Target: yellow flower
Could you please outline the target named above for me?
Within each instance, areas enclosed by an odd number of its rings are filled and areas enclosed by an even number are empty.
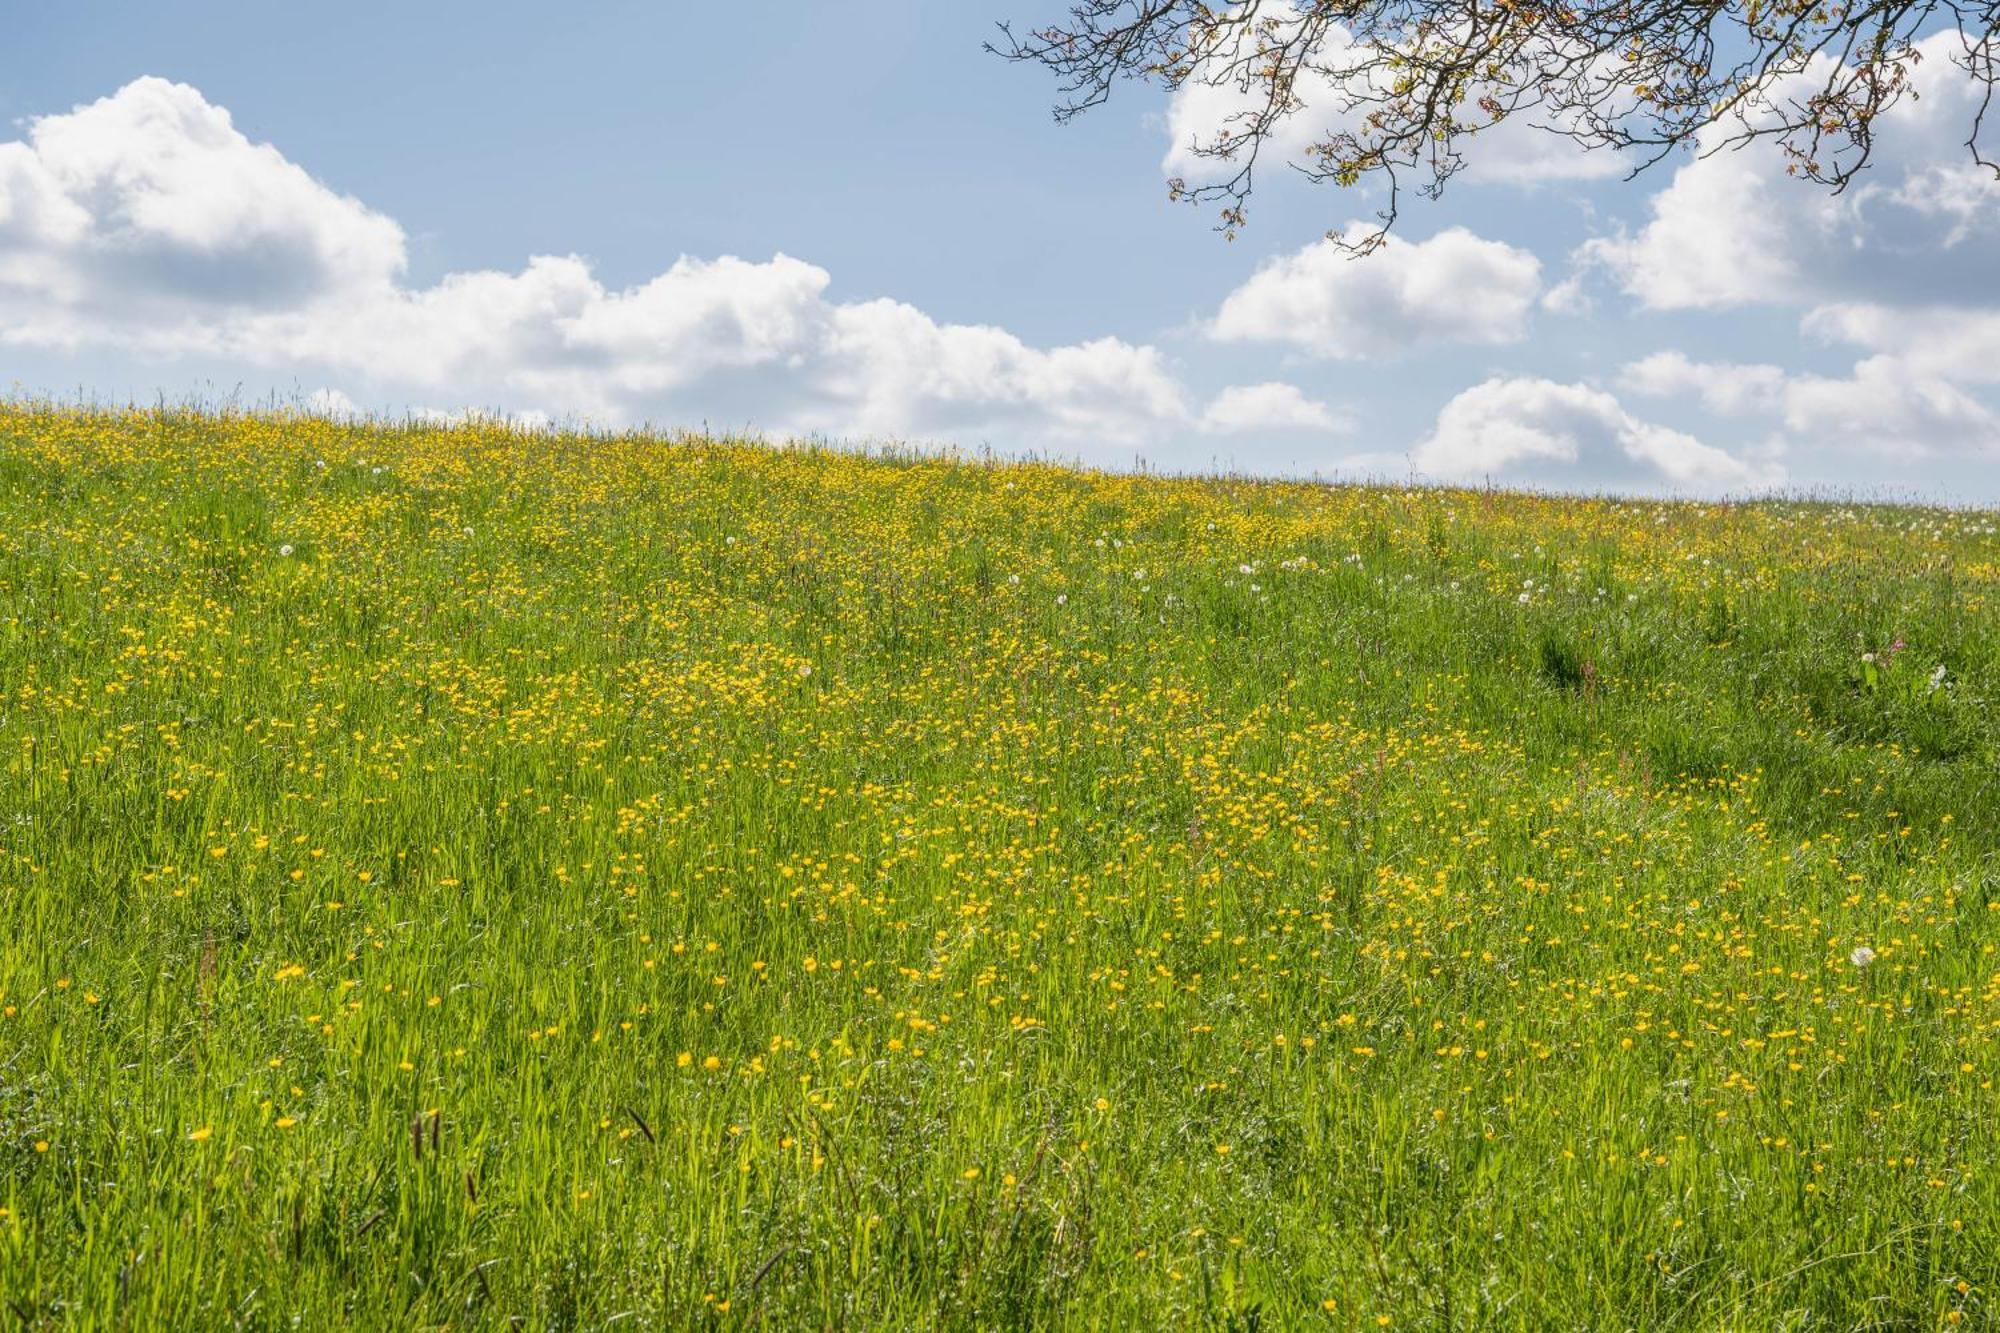
[[[188,1136],[191,1142],[203,1142],[212,1136],[212,1126],[205,1125],[191,1131]]]

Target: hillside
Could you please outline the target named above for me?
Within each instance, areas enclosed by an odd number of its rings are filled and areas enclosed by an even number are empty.
[[[295,1313],[346,1309],[357,1326],[914,1325],[1687,1327],[2000,1320],[2000,715],[2000,515],[1827,503],[1690,504],[1127,476],[723,442],[20,407],[0,408],[0,1294],[24,1326],[281,1326]]]

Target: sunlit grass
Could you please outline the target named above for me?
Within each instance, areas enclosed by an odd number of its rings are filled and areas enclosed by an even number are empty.
[[[1691,505],[1127,477],[716,443],[15,407],[0,416],[0,1307],[24,1326],[735,1326],[949,1326],[1898,1327],[1993,1323],[2000,1272],[2000,867],[1996,515],[1832,504]]]

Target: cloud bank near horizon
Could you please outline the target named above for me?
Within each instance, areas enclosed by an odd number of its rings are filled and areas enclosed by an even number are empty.
[[[1691,358],[1674,347],[1629,362],[1611,378],[1474,371],[1403,453],[1349,454],[1355,414],[1276,376],[1200,390],[1179,355],[1112,336],[1040,347],[999,326],[944,322],[901,300],[836,300],[829,271],[799,258],[683,257],[645,282],[612,287],[578,254],[531,256],[519,269],[452,272],[425,286],[410,282],[408,238],[397,220],[323,183],[272,145],[253,142],[195,88],[148,76],[86,106],[29,121],[21,138],[0,144],[0,345],[58,353],[104,351],[157,367],[199,359],[325,386],[316,400],[329,408],[486,405],[529,419],[742,421],[773,434],[991,442],[1011,452],[1283,436],[1320,455],[1443,480],[1488,480],[1562,488],[1717,493],[1781,486],[1801,448],[1885,457],[2000,459],[2000,423],[1978,393],[2000,377],[2000,309],[1854,261],[1871,246],[1893,266],[1927,247],[1955,250],[1984,273],[2000,226],[2000,192],[1949,165],[1939,147],[1951,106],[1908,113],[1896,128],[1913,146],[1901,173],[1840,204],[1773,191],[1748,152],[1694,160],[1675,171],[1637,232],[1601,235],[1570,256],[1545,256],[1454,226],[1356,262],[1328,240],[1267,260],[1186,333],[1195,348],[1265,348],[1287,367],[1445,359],[1481,349],[1534,350],[1538,324],[1582,317],[1600,288],[1650,311],[1764,306],[1796,310],[1805,338],[1865,354],[1845,377]],[[1731,448],[1634,413],[1643,403],[1695,404],[1722,425],[1753,424],[1763,438]],[[1533,180],[1583,180],[1598,172],[1541,164]],[[1771,218],[1808,240],[1771,253]],[[1176,103],[1170,124],[1181,135],[1204,109]]]
[[[145,77],[91,105],[33,121],[24,140],[0,145],[0,343],[47,348],[110,347],[155,360],[194,357],[334,378],[347,401],[403,394],[614,422],[688,414],[760,421],[773,431],[904,437],[989,433],[1041,441],[1138,443],[1163,430],[1212,434],[1333,428],[1334,413],[1287,384],[1238,385],[1197,403],[1158,349],[1109,337],[1039,348],[996,326],[943,323],[898,300],[832,301],[827,270],[783,253],[766,260],[682,257],[651,280],[626,288],[608,288],[578,254],[532,256],[519,271],[454,272],[425,288],[407,284],[407,239],[396,221],[322,184],[270,145],[252,143],[193,87]]]

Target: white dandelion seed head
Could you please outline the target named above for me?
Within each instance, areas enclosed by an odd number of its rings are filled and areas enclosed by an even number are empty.
[[[294,547],[290,544],[282,544],[279,549],[279,554],[283,557],[289,557],[293,555],[294,551]]]
[[[1853,949],[1849,956],[1850,963],[1857,968],[1865,968],[1874,962],[1877,956],[1875,951],[1870,946],[1862,945]]]

